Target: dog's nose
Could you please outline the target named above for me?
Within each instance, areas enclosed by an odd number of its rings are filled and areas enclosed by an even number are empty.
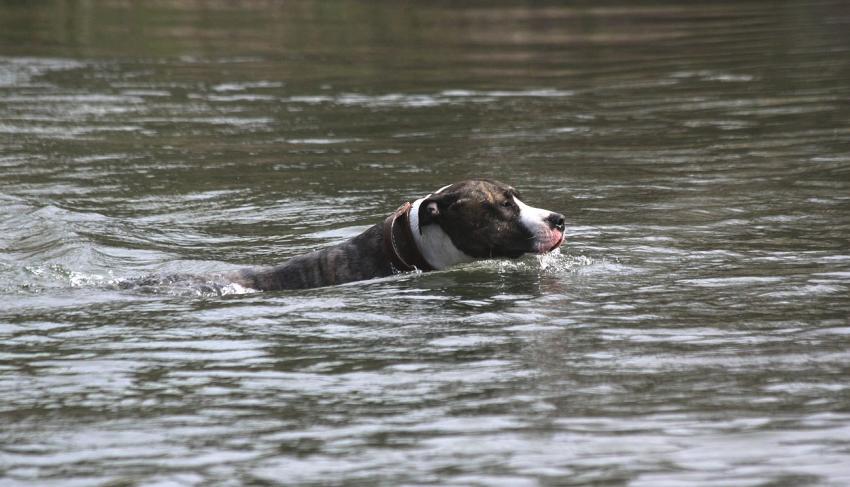
[[[546,220],[552,228],[558,229],[558,230],[563,232],[565,228],[565,219],[564,215],[557,213],[550,213]]]

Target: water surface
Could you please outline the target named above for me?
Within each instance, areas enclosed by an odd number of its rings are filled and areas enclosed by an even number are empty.
[[[616,3],[561,4],[336,2],[53,2],[0,3],[0,484],[7,485],[836,485],[850,483],[850,33],[850,12],[843,2]],[[405,202],[451,182],[473,176],[497,177],[521,189],[526,202],[567,214],[567,242],[559,255],[471,264],[450,270],[306,291],[218,295],[180,284],[121,291],[113,281],[153,273],[212,273],[274,263],[355,235]]]

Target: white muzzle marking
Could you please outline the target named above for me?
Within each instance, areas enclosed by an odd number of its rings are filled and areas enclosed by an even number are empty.
[[[516,197],[512,197],[520,209],[520,222],[532,235],[534,239],[535,250],[539,253],[547,252],[557,245],[563,236],[561,232],[556,230],[552,229],[547,220],[552,214],[552,212],[544,209],[528,206]]]

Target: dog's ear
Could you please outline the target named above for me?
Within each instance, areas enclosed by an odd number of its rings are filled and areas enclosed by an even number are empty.
[[[420,227],[437,222],[445,211],[445,209],[457,198],[453,195],[447,194],[437,194],[427,198],[420,204],[419,211],[419,221]]]
[[[419,209],[419,223],[420,227],[436,222],[438,220],[441,213],[439,203],[433,198],[428,198],[421,203]]]
[[[436,219],[440,214],[439,207],[436,201],[429,201],[425,207],[425,211],[428,218],[432,219]]]

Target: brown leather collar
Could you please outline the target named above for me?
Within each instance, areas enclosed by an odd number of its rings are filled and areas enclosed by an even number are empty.
[[[385,219],[383,226],[383,243],[384,251],[394,267],[400,271],[410,271],[414,270],[427,271],[435,270],[422,255],[417,246],[410,229],[409,215],[412,205],[408,201]]]

